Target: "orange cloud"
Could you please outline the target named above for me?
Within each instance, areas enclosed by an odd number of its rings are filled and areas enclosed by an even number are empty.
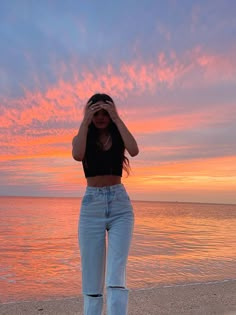
[[[131,174],[127,179],[125,171],[123,174],[123,181],[129,191],[134,199],[169,200],[182,200],[203,201],[206,194],[205,202],[211,200],[218,202],[222,201],[227,202],[235,202],[235,191],[236,173],[235,168],[236,160],[236,156],[228,157],[190,160],[174,162],[141,161],[136,158],[131,160]],[[86,184],[81,163],[75,161],[70,157],[57,156],[53,157],[49,156],[39,157],[33,156],[28,159],[24,159],[13,162],[7,161],[3,162],[1,167],[7,177],[6,185],[8,185],[10,190],[12,184],[28,187],[36,186],[44,191],[51,192],[57,192],[61,194],[76,194],[80,191],[82,191]]]

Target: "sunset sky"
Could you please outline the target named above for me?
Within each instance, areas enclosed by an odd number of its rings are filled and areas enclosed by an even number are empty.
[[[129,177],[123,171],[123,182],[133,200],[182,201],[228,203],[236,203],[236,2],[232,0],[197,0],[160,0],[80,1],[76,0],[58,1],[12,1],[2,0],[0,4],[1,57],[0,62],[0,142],[1,150],[0,177],[0,195],[74,197],[82,196],[86,185],[81,162],[74,161],[71,155],[72,139],[78,131],[83,115],[83,109],[88,97],[97,92],[109,93],[115,101],[120,116],[136,139],[140,150],[139,155],[133,158],[127,154],[133,171]]]

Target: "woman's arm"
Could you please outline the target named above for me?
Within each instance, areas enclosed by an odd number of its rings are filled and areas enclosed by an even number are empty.
[[[84,121],[82,121],[78,134],[73,138],[72,145],[72,154],[73,158],[77,161],[81,161],[83,160],[86,148],[87,135],[88,129],[88,124]]]
[[[73,138],[72,143],[72,154],[73,158],[77,161],[82,161],[84,157],[86,149],[87,135],[88,131],[88,127],[90,124],[92,120],[93,115],[98,111],[101,109],[100,104],[95,104],[92,111],[89,107],[91,103],[88,103],[85,108],[85,112],[83,120],[81,124],[77,135]]]
[[[125,147],[131,156],[133,157],[137,155],[138,155],[139,151],[138,146],[136,141],[120,117],[114,121],[121,135],[124,142]]]
[[[107,101],[107,104],[103,104],[102,103],[101,108],[106,109],[109,114],[111,118],[116,125],[121,135],[124,142],[125,147],[129,153],[132,157],[136,156],[139,152],[138,146],[136,141],[124,123],[119,116],[114,103],[112,102]]]

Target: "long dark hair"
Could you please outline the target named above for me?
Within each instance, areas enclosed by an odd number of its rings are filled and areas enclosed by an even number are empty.
[[[108,130],[111,136],[112,140],[113,149],[115,154],[115,156],[119,156],[122,164],[122,168],[126,171],[128,177],[131,169],[130,165],[129,160],[125,155],[125,148],[123,140],[117,127],[115,123],[111,120],[111,121],[108,127]],[[91,122],[88,128],[87,141],[86,145],[85,160],[85,164],[88,157],[88,154],[92,154],[94,157],[96,153],[102,150],[101,146],[99,142],[99,137],[98,130],[93,123],[94,122]],[[87,104],[91,102],[90,106],[100,101],[102,101],[106,103],[108,101],[112,102],[114,105],[114,102],[112,98],[108,95],[103,93],[104,94],[97,93],[90,97],[90,98],[87,103]]]

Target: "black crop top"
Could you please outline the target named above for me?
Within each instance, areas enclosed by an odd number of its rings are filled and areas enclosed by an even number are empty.
[[[123,163],[121,158],[114,149],[114,148],[113,144],[110,149],[105,151],[100,150],[92,153],[90,150],[87,150],[86,158],[82,162],[85,175],[86,178],[101,175],[113,175],[122,176]]]

